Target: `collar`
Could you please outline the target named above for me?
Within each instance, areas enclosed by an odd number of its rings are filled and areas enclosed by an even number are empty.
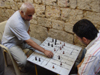
[[[93,44],[95,44],[96,41],[100,41],[100,31],[99,29],[99,33],[98,33],[96,38],[89,43],[86,48],[87,51]]]

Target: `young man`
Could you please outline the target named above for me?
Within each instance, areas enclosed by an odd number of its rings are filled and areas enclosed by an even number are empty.
[[[5,27],[4,33],[2,39],[2,44],[7,47],[10,51],[15,60],[21,65],[25,66],[26,64],[26,60],[27,58],[23,51],[23,49],[30,49],[34,51],[34,49],[36,49],[44,53],[46,56],[51,58],[52,56],[53,58],[53,53],[50,51],[46,50],[43,48],[39,46],[40,42],[41,41],[34,39],[36,38],[31,39],[28,33],[30,24],[29,22],[32,18],[32,16],[33,16],[35,12],[35,8],[34,8],[33,4],[29,3],[23,3],[20,9],[20,10],[17,11],[9,18]]]
[[[94,25],[88,20],[87,19],[83,19],[79,21],[73,26],[73,32],[77,35],[78,39],[86,45],[87,45],[86,49],[86,53],[83,59],[79,65],[77,66],[78,70],[78,75],[100,75],[99,71],[100,73],[100,32],[98,32],[98,31]]]

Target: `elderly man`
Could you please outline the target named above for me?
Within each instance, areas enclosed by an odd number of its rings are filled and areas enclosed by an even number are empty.
[[[3,52],[0,46],[0,75],[4,75],[4,61]]]
[[[95,27],[90,21],[86,19],[83,19],[79,21],[74,25],[73,30],[73,32],[77,35],[78,39],[86,45],[88,46],[84,49],[86,49],[86,53],[83,59],[77,67],[78,69],[78,75],[100,75],[99,71],[100,73],[100,32],[98,32],[98,31]]]
[[[35,10],[34,6],[30,3],[23,3],[19,11],[17,11],[9,18],[5,27],[4,33],[2,39],[2,44],[8,48],[9,48],[10,51],[15,60],[21,65],[25,65],[24,66],[26,65],[26,60],[27,58],[23,51],[23,49],[30,49],[34,51],[34,49],[38,50],[44,53],[46,56],[51,58],[52,56],[53,58],[53,53],[50,51],[46,50],[43,48],[38,45],[40,45],[40,41],[35,39],[36,38],[33,38],[31,39],[28,33],[30,24],[29,22],[32,18],[33,14],[34,16]]]

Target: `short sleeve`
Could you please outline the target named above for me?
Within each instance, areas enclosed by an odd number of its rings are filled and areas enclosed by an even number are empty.
[[[15,34],[19,41],[20,40],[26,40],[30,39],[30,37],[28,33],[27,34],[27,29],[26,29],[24,24],[20,23],[21,24],[16,23],[18,24],[15,24],[15,26],[10,26],[10,30]]]
[[[95,70],[94,70],[98,62],[98,61],[97,57],[93,56],[90,55],[90,56],[84,58],[84,62],[82,63],[81,68],[80,66],[78,71],[79,75],[95,75]],[[95,62],[96,65],[94,65]]]

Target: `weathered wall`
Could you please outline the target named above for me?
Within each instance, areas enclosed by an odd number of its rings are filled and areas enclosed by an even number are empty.
[[[72,31],[72,30],[74,23],[81,19],[85,18],[88,19],[93,22],[98,29],[100,29],[100,0],[0,0],[0,22],[1,22],[8,19],[15,11],[19,9],[22,3],[28,1],[32,3],[33,3],[34,6],[36,10],[36,12],[33,17],[34,18],[30,21],[31,23],[31,36],[33,36],[38,39],[42,41],[44,41],[48,36],[54,38],[71,43],[76,44],[80,44],[80,43],[76,38]]]

